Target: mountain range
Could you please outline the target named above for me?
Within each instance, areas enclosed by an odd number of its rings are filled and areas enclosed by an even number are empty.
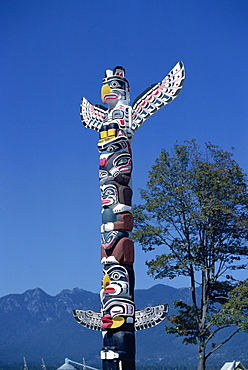
[[[101,368],[99,354],[102,347],[102,340],[101,333],[84,328],[77,323],[72,314],[73,309],[93,310],[100,311],[100,304],[99,295],[82,289],[64,290],[55,296],[49,295],[39,288],[35,288],[22,294],[11,294],[0,298],[0,365],[21,362],[24,355],[28,361],[39,362],[43,357],[46,364],[62,364],[66,357],[78,362],[82,362],[82,356],[88,365]],[[136,332],[137,353],[136,358],[137,365],[153,364],[162,365],[169,364],[175,366],[191,364],[191,368],[196,368],[197,360],[197,346],[182,344],[182,338],[165,333],[163,322],[156,327]],[[136,308],[139,309],[159,304],[168,303],[170,308],[169,315],[176,313],[173,302],[180,299],[190,304],[190,288],[183,288],[177,289],[161,284],[146,290],[135,290],[135,297]],[[227,361],[237,360],[248,366],[248,336],[243,333],[239,333],[208,359],[208,364],[217,365],[219,369]]]

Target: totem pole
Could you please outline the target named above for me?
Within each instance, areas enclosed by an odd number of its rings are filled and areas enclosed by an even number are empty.
[[[136,131],[143,123],[147,119],[157,111],[175,99],[181,92],[185,78],[184,64],[180,61],[161,82],[152,85],[136,98],[132,106],[129,105],[130,99],[130,88],[129,83],[125,77],[125,68],[118,66],[112,70],[106,70],[101,93],[103,103],[108,105],[108,108],[100,105],[92,105],[86,98],[82,99],[80,115],[84,125],[99,132],[98,148],[100,155],[100,163],[99,176],[102,206],[101,245],[101,261],[103,268],[102,288],[100,293],[101,305],[101,312],[74,310],[74,316],[81,325],[90,329],[101,331],[103,336],[103,348],[101,352],[102,366],[104,370],[131,370],[135,369],[135,331],[152,327],[164,320],[168,310],[168,306],[164,304],[135,311],[134,296],[134,244],[131,238],[131,233],[133,226],[131,177],[132,169],[132,159],[131,142]]]

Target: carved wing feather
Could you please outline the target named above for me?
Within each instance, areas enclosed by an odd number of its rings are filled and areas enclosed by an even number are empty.
[[[83,97],[81,102],[80,109],[80,114],[82,122],[83,123],[85,127],[99,131],[100,128],[107,115],[105,109],[105,107],[101,107],[96,105],[92,105],[87,99]]]
[[[135,312],[135,331],[141,330],[153,327],[157,325],[164,320],[168,312],[168,307],[167,303],[162,305],[158,305],[154,307],[148,307],[144,309]]]
[[[135,331],[141,330],[153,327],[157,325],[164,320],[168,312],[168,307],[167,303],[162,305],[158,305],[154,307],[148,307],[141,310],[135,311]],[[89,310],[80,310],[74,309],[73,314],[77,322],[83,326],[89,329],[94,330],[101,331],[101,323],[102,325],[101,317],[101,313]]]
[[[73,312],[73,314],[78,323],[87,328],[93,330],[101,331],[101,324],[102,324],[101,320],[101,316],[100,312],[96,312],[91,310],[85,310],[87,311],[74,309]]]
[[[184,83],[185,77],[185,70],[184,65],[182,61],[179,61],[175,66],[161,82],[152,85],[148,88],[141,94],[137,97],[132,105],[132,129],[137,130],[144,122],[147,119],[157,111],[174,100],[180,93],[182,89]]]

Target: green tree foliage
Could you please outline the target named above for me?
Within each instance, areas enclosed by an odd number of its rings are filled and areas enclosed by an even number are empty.
[[[169,317],[170,325],[166,325],[166,331],[184,337],[183,342],[187,344],[198,344],[198,369],[205,369],[205,362],[208,357],[230,339],[236,332],[247,329],[247,281],[239,282],[235,277],[235,272],[246,268],[248,251],[247,247],[248,233],[248,197],[246,177],[234,159],[232,153],[226,152],[210,143],[205,144],[205,148],[202,152],[193,140],[182,145],[176,144],[171,155],[164,149],[149,173],[149,179],[145,190],[141,190],[141,194],[144,204],[135,207],[135,231],[133,235],[134,240],[140,243],[145,252],[158,248],[162,252],[147,263],[148,273],[156,279],[165,277],[172,279],[182,275],[190,278],[192,302],[190,306],[180,300],[174,303],[178,310],[177,314]],[[219,344],[212,343],[213,338],[218,331],[229,326],[235,326],[231,334]],[[197,300],[196,288],[201,287],[201,298]],[[211,349],[206,355],[206,346],[211,342]]]

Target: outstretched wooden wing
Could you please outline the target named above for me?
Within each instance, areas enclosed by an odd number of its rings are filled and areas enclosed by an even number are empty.
[[[157,325],[164,320],[168,312],[168,307],[167,303],[162,305],[158,305],[154,307],[148,307],[144,309],[135,312],[135,331],[141,330],[153,327]]]
[[[162,305],[158,305],[154,307],[148,307],[141,310],[135,311],[135,331],[141,330],[153,327],[157,325],[164,320],[168,312],[168,307],[167,303]],[[102,325],[101,317],[101,313],[90,310],[80,310],[74,309],[73,314],[78,323],[87,328],[92,330],[101,331],[101,323]]]
[[[136,98],[132,105],[132,129],[137,130],[143,123],[146,120],[152,115],[160,109],[174,100],[178,96],[182,89],[184,83],[185,77],[185,71],[183,61],[179,61],[175,66],[164,79],[160,82],[152,85]]]
[[[73,314],[78,323],[87,328],[93,330],[101,331],[101,326],[102,322],[101,320],[101,316],[100,312],[96,312],[91,310],[85,310],[87,311],[74,309],[73,312]]]
[[[105,108],[106,107],[96,105],[92,105],[87,99],[83,97],[81,102],[80,109],[80,114],[82,122],[83,123],[85,127],[99,131],[102,124],[105,119],[106,119],[107,115]]]

